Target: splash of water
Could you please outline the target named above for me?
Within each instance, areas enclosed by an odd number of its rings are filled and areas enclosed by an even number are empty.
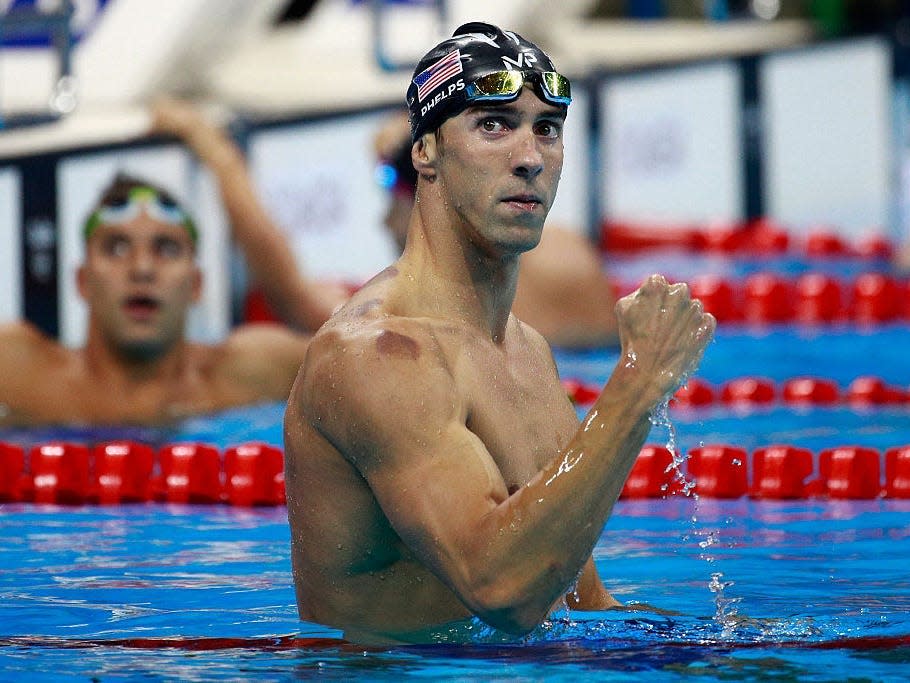
[[[666,399],[656,407],[649,420],[653,426],[665,429],[667,433],[666,448],[670,452],[672,459],[665,472],[673,472],[673,478],[675,482],[679,483],[683,494],[697,501],[699,495],[693,491],[695,483],[686,477],[682,467],[687,457],[679,449],[676,428],[669,416],[669,399]]]
[[[721,637],[727,639],[732,638],[739,622],[739,617],[736,606],[742,598],[732,598],[725,595],[725,590],[735,584],[732,580],[723,581],[723,572],[713,572],[708,587],[714,594],[715,613],[713,617],[714,621],[722,626]]]

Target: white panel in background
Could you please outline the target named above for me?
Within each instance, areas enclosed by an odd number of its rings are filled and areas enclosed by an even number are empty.
[[[573,84],[573,101],[569,108],[564,131],[564,161],[563,170],[555,202],[548,216],[547,224],[570,229],[585,234],[589,228],[589,212],[590,200],[589,196],[590,150],[592,142],[589,132],[589,116],[590,98],[588,92]]]
[[[94,29],[77,47],[74,57],[74,71],[79,81],[79,93],[82,104],[90,105],[139,101],[161,91],[192,87],[209,64],[244,41],[264,31],[281,7],[281,0],[156,0],[116,0],[106,5]]]
[[[602,91],[601,127],[602,193],[605,217],[626,220],[684,222],[730,221],[742,218],[744,190],[741,150],[740,75],[734,63],[716,62],[611,78],[606,81]]]
[[[204,298],[191,312],[188,323],[188,333],[195,341],[214,341],[226,335],[229,324],[229,297],[224,288],[228,277],[223,272],[229,262],[225,235],[226,229],[221,215],[212,213],[210,201],[203,196],[210,191],[194,177],[194,165],[187,152],[177,145],[144,149],[126,149],[68,157],[60,162],[57,169],[59,250],[58,265],[61,341],[68,346],[78,346],[84,344],[87,321],[87,309],[76,288],[76,272],[84,257],[82,226],[90,210],[117,172],[124,172],[148,180],[166,189],[187,206],[200,229],[199,260],[203,275]]]
[[[362,282],[386,266],[397,257],[396,250],[382,223],[386,207],[386,191],[376,183],[373,137],[388,113],[379,112],[311,123],[302,123],[259,131],[251,136],[249,150],[250,166],[264,203],[293,245],[298,262],[309,274],[318,278]]]
[[[17,170],[12,168],[0,168],[0,246],[0,310],[0,323],[16,321],[23,317],[22,293],[21,207],[21,179]]]
[[[892,205],[891,176],[891,98],[890,51],[883,41],[873,39],[830,45],[765,57],[760,67],[766,213],[799,234],[822,224],[848,238],[879,231],[888,225]]]

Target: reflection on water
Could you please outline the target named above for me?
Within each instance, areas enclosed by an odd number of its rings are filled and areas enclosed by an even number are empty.
[[[593,672],[633,673],[652,672],[710,679],[749,676],[808,678],[825,671],[835,679],[843,670],[878,681],[910,663],[910,587],[904,549],[910,502],[878,500],[832,505],[823,502],[763,503],[746,500],[697,502],[684,499],[665,501],[621,501],[595,551],[595,561],[610,591],[637,611],[562,612],[521,640],[502,635],[476,621],[438,636],[435,644],[369,649],[339,643],[339,632],[297,621],[289,558],[289,533],[284,509],[140,505],[104,508],[0,505],[0,669],[7,678],[80,678],[149,674],[157,678],[192,680],[251,678],[282,680],[305,675],[344,679],[361,676],[382,680],[411,675],[441,680],[573,678]]]

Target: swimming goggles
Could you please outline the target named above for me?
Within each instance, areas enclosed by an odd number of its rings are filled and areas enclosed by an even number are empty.
[[[570,83],[568,79],[555,71],[535,71],[501,70],[482,76],[466,86],[467,101],[511,101],[517,98],[525,82],[531,82],[540,97],[546,102],[567,107],[572,101]]]
[[[154,189],[140,186],[130,189],[126,199],[114,201],[101,206],[90,215],[85,224],[83,237],[87,240],[95,229],[102,225],[123,225],[137,218],[143,210],[154,220],[186,229],[191,239],[195,244],[198,234],[194,222],[182,208],[169,198],[163,197]]]

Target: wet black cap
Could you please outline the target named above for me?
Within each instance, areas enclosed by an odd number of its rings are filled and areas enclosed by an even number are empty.
[[[465,86],[481,77],[501,70],[541,71],[556,71],[550,59],[539,47],[517,34],[483,22],[471,22],[458,27],[451,38],[444,40],[426,54],[416,66],[407,94],[412,140],[416,141],[420,136],[437,128],[447,119],[458,114],[469,106]]]

